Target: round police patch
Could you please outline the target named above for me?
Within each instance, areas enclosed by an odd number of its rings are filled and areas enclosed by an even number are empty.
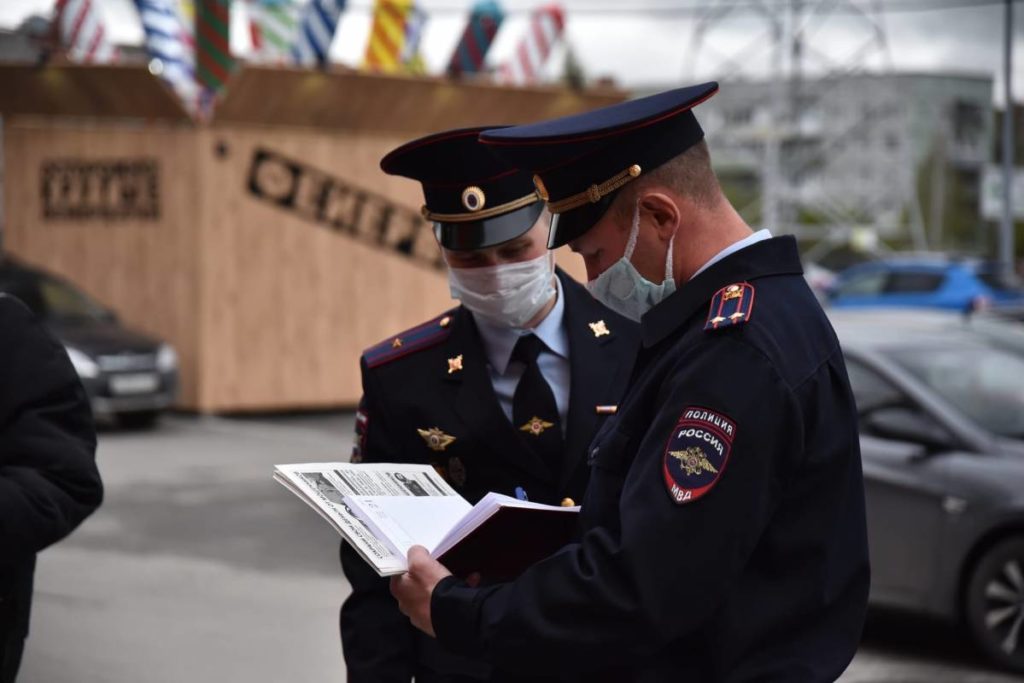
[[[678,504],[693,502],[706,494],[717,482],[725,469],[736,430],[735,423],[724,415],[704,408],[692,406],[684,409],[669,438],[663,458],[663,472],[666,488],[672,500]]]

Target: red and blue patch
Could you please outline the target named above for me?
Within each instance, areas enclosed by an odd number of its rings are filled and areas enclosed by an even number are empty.
[[[754,302],[755,290],[749,283],[743,282],[728,285],[717,291],[712,299],[704,331],[709,331],[742,324],[748,322],[751,316]]]
[[[363,356],[368,368],[372,369],[406,356],[410,354],[436,345],[447,339],[451,331],[450,325],[454,309],[423,324],[389,338],[364,351]]]
[[[668,441],[663,458],[663,476],[668,493],[675,503],[684,504],[696,501],[708,493],[719,480],[726,467],[736,431],[736,425],[731,419],[717,412],[701,407],[692,406],[685,408]]]

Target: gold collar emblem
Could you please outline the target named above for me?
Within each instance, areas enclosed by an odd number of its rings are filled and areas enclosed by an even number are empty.
[[[539,436],[546,430],[554,426],[553,423],[545,421],[535,416],[522,426],[521,425],[520,430],[528,433],[534,436]]]
[[[451,358],[447,359],[448,364],[448,368],[447,373],[450,374],[463,370],[463,355],[459,354],[458,356]]]
[[[456,441],[456,437],[445,433],[436,427],[428,429],[423,429],[417,428],[417,432],[424,440],[429,448],[434,451],[439,452],[445,451],[447,447]]]
[[[402,341],[400,337],[397,337],[393,339],[391,346],[396,349],[401,347],[403,342]]]
[[[587,323],[597,339],[603,336],[610,335],[610,331],[603,319],[595,322]]]

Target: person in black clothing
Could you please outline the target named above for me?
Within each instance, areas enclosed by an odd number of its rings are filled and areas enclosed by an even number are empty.
[[[44,329],[27,307],[11,296],[0,294],[0,683],[11,683],[16,677],[28,629],[36,554],[69,534],[102,503],[102,485],[95,462],[96,437],[89,402],[63,347]]]
[[[361,360],[363,396],[357,416],[354,461],[430,463],[468,502],[475,503],[489,491],[528,497],[532,501],[558,505],[582,498],[587,482],[586,448],[604,416],[614,412],[638,345],[637,326],[596,302],[579,283],[555,267],[546,246],[548,222],[529,175],[513,171],[476,142],[480,128],[443,133],[407,143],[382,160],[384,171],[420,180],[426,199],[425,215],[432,221],[446,260],[452,293],[462,304],[413,329],[393,335],[364,353]],[[349,681],[434,683],[490,679],[489,667],[447,654],[411,626],[388,593],[388,585],[348,545],[342,544],[342,565],[354,589],[341,611],[341,631]]]

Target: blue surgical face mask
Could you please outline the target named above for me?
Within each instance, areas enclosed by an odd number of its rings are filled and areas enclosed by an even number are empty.
[[[664,280],[659,284],[653,283],[643,277],[632,264],[630,260],[635,248],[639,230],[639,204],[637,203],[634,213],[631,230],[623,257],[593,280],[587,283],[587,288],[593,297],[614,311],[638,323],[645,313],[674,292],[676,285],[673,277],[672,258],[674,235],[670,240],[666,257],[665,274]]]

